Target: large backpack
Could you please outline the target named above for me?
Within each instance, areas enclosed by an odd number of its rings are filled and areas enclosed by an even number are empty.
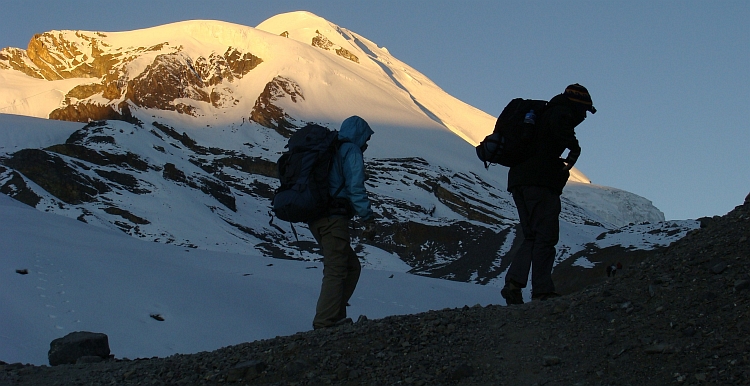
[[[541,100],[534,100],[519,98],[515,98],[508,103],[498,118],[492,134],[488,135],[476,148],[477,157],[484,162],[486,168],[493,163],[509,167],[516,166],[532,156],[534,152],[534,141],[536,134],[536,124],[546,108],[548,102]],[[530,121],[525,122],[526,117],[530,112],[532,116]]]
[[[316,124],[309,124],[296,131],[290,138],[287,146],[288,150],[281,155],[277,163],[278,174],[281,185],[276,191],[272,203],[272,210],[279,219],[291,222],[309,222],[327,215],[331,201],[328,176],[339,146],[338,132]]]

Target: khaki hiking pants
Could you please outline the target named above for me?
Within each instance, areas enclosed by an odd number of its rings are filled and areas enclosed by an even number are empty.
[[[309,227],[314,237],[322,248],[324,269],[321,290],[316,309],[316,314],[312,324],[314,329],[329,327],[347,317],[346,306],[356,288],[361,272],[361,265],[357,256],[350,245],[349,219],[342,216],[328,216],[310,223]]]

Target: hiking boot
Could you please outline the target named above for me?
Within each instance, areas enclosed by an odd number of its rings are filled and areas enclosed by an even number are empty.
[[[547,299],[560,297],[563,296],[555,292],[548,292],[544,293],[532,294],[532,301],[538,300],[543,301],[547,300]]]
[[[350,324],[353,324],[353,320],[351,318],[347,317],[348,318],[344,318],[336,322],[335,322],[333,326],[338,326]]]
[[[506,301],[506,305],[517,304],[524,304],[521,289],[511,283],[506,283],[505,287],[501,291],[501,295]]]

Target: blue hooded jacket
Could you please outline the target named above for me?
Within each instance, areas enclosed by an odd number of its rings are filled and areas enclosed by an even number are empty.
[[[373,213],[365,186],[365,170],[363,154],[367,142],[374,133],[365,120],[357,116],[352,116],[343,121],[338,136],[342,143],[338,152],[338,157],[334,157],[334,164],[329,175],[329,187],[331,195],[348,199],[353,207],[355,214],[365,221],[373,218]]]

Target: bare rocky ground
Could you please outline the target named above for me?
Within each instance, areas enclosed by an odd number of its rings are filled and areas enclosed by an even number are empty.
[[[726,216],[702,219],[702,227],[665,249],[629,257],[615,276],[607,278],[559,298],[516,306],[477,306],[384,318],[227,347],[211,352],[136,360],[117,359],[105,362],[50,367],[0,363],[0,385],[203,385],[226,384],[269,385],[495,385],[505,384],[528,385],[743,385],[750,383],[750,197]]]

